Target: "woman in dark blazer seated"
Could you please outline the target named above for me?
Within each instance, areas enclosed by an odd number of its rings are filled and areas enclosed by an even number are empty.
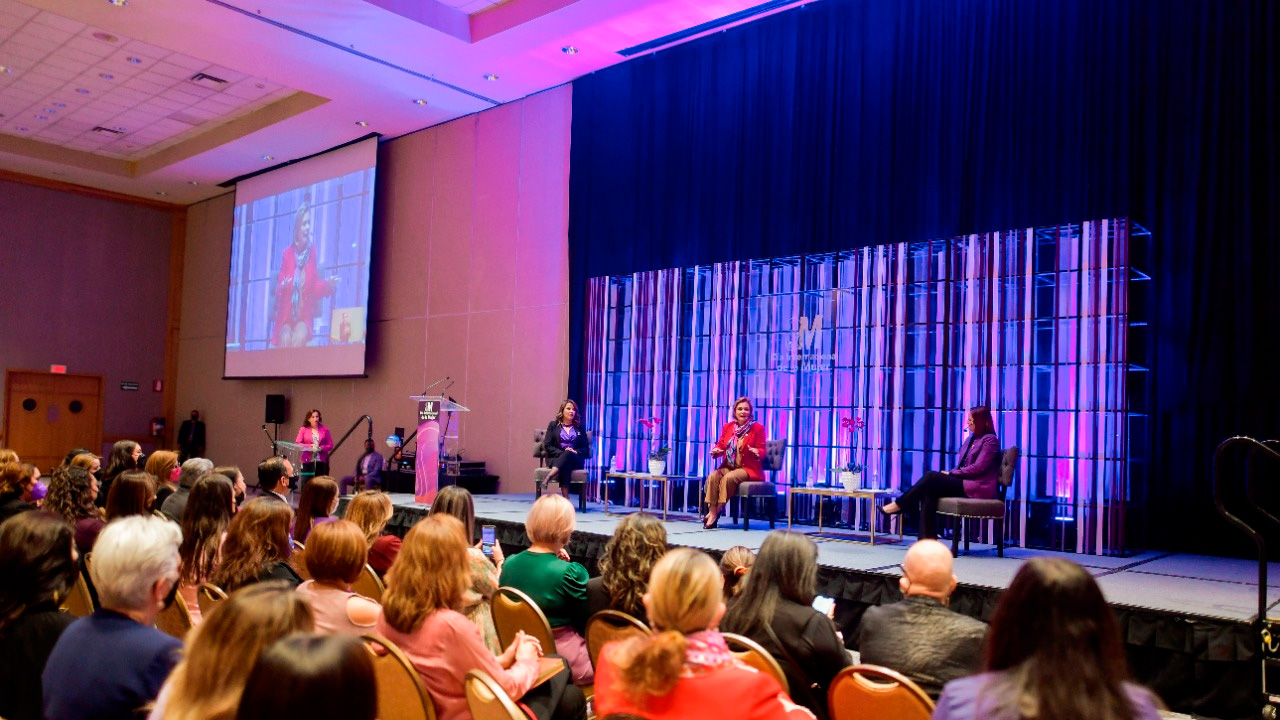
[[[983,499],[996,498],[1000,461],[1000,442],[995,433],[992,415],[986,406],[971,408],[966,419],[966,429],[970,433],[960,450],[956,467],[950,471],[928,471],[896,500],[880,508],[886,514],[896,514],[919,503],[921,514],[919,539],[936,539],[936,513],[939,497],[965,497]]]
[[[588,448],[587,434],[580,424],[576,403],[570,398],[562,403],[555,419],[549,424],[543,439],[543,452],[551,466],[550,472],[544,481],[548,484],[553,481],[560,483],[561,494],[567,498],[572,471],[583,468]]]

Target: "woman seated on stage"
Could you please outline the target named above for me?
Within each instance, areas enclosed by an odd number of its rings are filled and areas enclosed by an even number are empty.
[[[1054,558],[1033,558],[1023,565],[997,605],[987,638],[986,673],[948,682],[934,710],[933,720],[1013,720],[1029,717],[1045,720],[1092,718],[1103,720],[1158,720],[1158,701],[1146,690],[1127,681],[1128,671],[1123,645],[1116,620],[1093,577],[1075,562]]]
[[[337,520],[317,527],[311,534],[304,556],[305,565],[312,578],[299,586],[297,592],[311,603],[315,616],[316,630],[321,633],[359,636],[372,632],[381,608],[375,600],[353,593],[351,587],[365,569],[368,550],[363,531],[351,521]]]
[[[384,530],[395,512],[390,496],[380,491],[366,490],[355,495],[348,503],[344,518],[358,525],[364,532],[369,549],[368,563],[381,577],[385,575],[395,560],[401,547],[401,539],[393,534],[384,534]]]
[[[502,650],[491,612],[491,600],[499,585],[499,573],[504,561],[503,551],[496,541],[492,548],[492,560],[485,556],[479,544],[468,546],[467,558],[471,575],[471,581],[464,595],[462,603],[457,609],[476,625],[487,647],[496,654],[500,654]],[[442,488],[430,508],[430,514],[446,514],[461,520],[468,541],[474,539],[474,503],[470,492],[455,485]]]
[[[287,504],[271,498],[260,497],[248,502],[230,522],[218,566],[209,581],[229,593],[245,585],[270,579],[284,580],[296,587],[303,581],[287,563],[292,551],[289,529],[294,513]]]
[[[565,548],[575,528],[575,514],[573,506],[566,498],[558,495],[547,495],[538,499],[528,513],[525,525],[531,548],[506,559],[500,577],[500,585],[514,587],[529,595],[546,616],[552,629],[556,645],[555,651],[569,662],[575,684],[586,685],[592,682],[593,673],[585,640],[582,635],[588,618],[586,588],[589,576],[584,566],[570,560]]]
[[[644,599],[656,635],[605,644],[600,654],[594,699],[597,717],[618,713],[655,720],[716,716],[731,718],[813,720],[810,712],[792,703],[774,678],[737,661],[716,629],[725,611],[721,575],[714,561],[706,554],[690,548],[678,548],[666,554],[654,567]]]
[[[559,483],[561,495],[567,497],[573,471],[581,469],[585,463],[584,456],[589,453],[587,435],[581,424],[576,403],[568,399],[562,403],[555,419],[549,424],[543,439],[543,453],[552,467],[544,482],[548,484],[553,481]]]
[[[310,533],[318,525],[333,520],[332,514],[336,511],[339,503],[337,482],[330,476],[318,476],[310,480],[300,493],[293,531],[293,540],[305,544]]]
[[[646,592],[652,567],[668,550],[665,525],[655,517],[646,513],[638,512],[626,516],[616,527],[599,560],[600,576],[590,580],[587,585],[588,617],[606,608],[626,613],[647,623],[648,619],[642,597]]]
[[[939,497],[964,497],[986,499],[996,498],[1000,463],[1000,442],[995,433],[993,419],[987,407],[979,406],[971,409],[967,415],[965,427],[969,434],[959,452],[957,466],[951,471],[928,471],[895,501],[882,506],[881,511],[886,514],[897,514],[904,508],[914,508],[918,503],[921,513],[919,539],[936,539],[936,513]]]
[[[586,707],[583,692],[569,683],[569,673],[562,671],[535,687],[542,651],[537,640],[520,632],[503,654],[496,656],[486,647],[476,626],[453,608],[458,607],[471,580],[466,554],[469,543],[459,519],[439,512],[417,523],[408,533],[400,553],[390,571],[376,630],[403,650],[422,677],[439,720],[464,720],[470,718],[464,687],[465,673],[476,668],[490,675],[511,698],[527,706],[538,720],[581,717]],[[567,503],[559,496],[548,496]]]
[[[748,398],[742,396],[734,404],[732,413],[733,419],[724,425],[718,440],[711,450],[712,458],[724,457],[720,466],[709,475],[706,481],[706,503],[709,509],[704,522],[704,528],[711,529],[717,526],[719,516],[724,507],[735,494],[739,484],[747,480],[760,481],[764,479],[761,459],[765,451],[765,431],[762,425],[754,421],[753,406]]]
[[[301,453],[302,470],[304,474],[321,475],[329,475],[329,455],[334,445],[330,431],[322,422],[322,417],[319,409],[312,409],[308,414],[305,423],[299,430],[295,439],[295,443],[313,448]]]
[[[230,481],[221,475],[211,473],[198,479],[192,488],[182,520],[182,540],[179,550],[181,579],[179,589],[193,623],[198,624],[203,620],[198,603],[198,587],[211,577],[218,564],[224,539],[234,513],[234,488]]]

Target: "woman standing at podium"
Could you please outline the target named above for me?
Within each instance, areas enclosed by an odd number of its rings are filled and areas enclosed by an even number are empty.
[[[311,447],[312,450],[301,452],[302,474],[319,475],[329,475],[329,454],[333,449],[333,441],[329,429],[322,423],[321,412],[317,409],[313,409],[308,413],[306,423],[300,428],[294,443]]]
[[[580,469],[584,466],[584,458],[589,449],[587,435],[578,418],[576,402],[567,398],[560,407],[555,419],[550,422],[543,439],[543,453],[552,467],[544,482],[549,485],[552,481],[559,482],[562,497],[567,497],[573,471]]]
[[[718,440],[711,450],[712,458],[723,458],[720,466],[709,475],[706,482],[706,503],[709,509],[704,522],[704,529],[716,528],[720,514],[724,507],[735,494],[739,484],[747,480],[760,481],[764,479],[761,459],[764,455],[766,438],[763,426],[755,421],[753,407],[749,399],[744,396],[735,401],[732,413],[733,419],[724,425]]]

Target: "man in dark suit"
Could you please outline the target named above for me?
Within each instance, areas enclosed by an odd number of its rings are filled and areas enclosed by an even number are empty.
[[[903,573],[899,583],[904,599],[897,603],[869,608],[863,615],[859,630],[860,662],[884,666],[899,671],[915,682],[936,700],[946,682],[978,672],[987,629],[985,623],[948,609],[949,599],[958,582],[952,571],[952,555],[947,547],[935,540],[921,540],[910,547],[901,566]]]
[[[258,467],[258,482],[261,497],[280,499],[288,505],[289,501],[288,496],[291,484],[294,479],[294,470],[288,459],[277,457],[271,457],[261,462]]]
[[[190,419],[182,422],[179,429],[178,438],[178,443],[180,451],[180,463],[192,457],[203,457],[206,443],[206,434],[205,425],[199,418],[199,411],[193,410],[190,415]]]

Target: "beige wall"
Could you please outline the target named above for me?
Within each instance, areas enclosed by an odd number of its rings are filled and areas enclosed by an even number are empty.
[[[199,408],[208,424],[208,454],[215,462],[239,464],[248,473],[270,450],[261,430],[265,394],[280,393],[289,397],[289,417],[280,437],[291,440],[307,408],[319,407],[336,436],[366,412],[373,417],[378,446],[395,425],[412,427],[416,408],[407,397],[442,375],[455,378],[449,394],[472,409],[461,425],[465,460],[485,460],[490,472],[500,476],[502,492],[532,492],[531,434],[550,420],[567,390],[568,258],[567,254],[570,88],[565,86],[385,143],[380,146],[371,284],[370,339],[366,379],[222,380],[226,296],[233,201],[231,194],[189,208],[177,390],[177,417]],[[333,474],[349,473],[361,449],[362,429],[333,457]]]

